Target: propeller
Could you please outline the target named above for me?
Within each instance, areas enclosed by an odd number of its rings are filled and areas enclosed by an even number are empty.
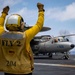
[[[52,29],[49,27],[43,27],[41,31],[47,31]]]
[[[51,30],[51,28],[49,27],[43,27],[40,32]],[[24,31],[25,30],[29,29],[34,26],[26,26],[28,27],[24,27]]]

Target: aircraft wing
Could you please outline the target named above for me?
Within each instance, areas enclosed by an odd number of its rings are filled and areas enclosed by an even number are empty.
[[[52,37],[49,35],[43,35],[39,36],[35,36],[34,39],[35,42],[44,42],[49,41]]]
[[[69,35],[65,35],[57,36],[58,37],[64,37],[71,36],[75,36],[75,34],[67,34]]]

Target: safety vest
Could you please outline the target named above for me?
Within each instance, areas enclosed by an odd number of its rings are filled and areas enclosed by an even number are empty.
[[[20,32],[14,33],[16,32],[7,32],[3,33],[0,37],[0,49],[1,47],[0,52],[0,61],[1,59],[0,64],[0,71],[2,71],[8,73],[12,73],[17,74],[22,73],[20,74],[25,74],[31,71],[30,58],[30,57],[26,49],[25,40],[25,34]]]

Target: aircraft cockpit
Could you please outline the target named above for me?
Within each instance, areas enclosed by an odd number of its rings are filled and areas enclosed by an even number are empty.
[[[69,42],[69,39],[67,38],[58,38],[58,42]]]
[[[59,38],[54,38],[52,41],[52,43],[63,42],[69,42],[69,39],[68,38],[58,37]]]

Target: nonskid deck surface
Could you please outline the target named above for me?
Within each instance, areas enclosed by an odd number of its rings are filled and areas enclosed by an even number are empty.
[[[61,59],[58,57],[59,58],[55,57],[52,59],[51,59],[46,56],[37,56],[34,58],[35,64],[34,62],[35,67],[34,65],[35,68],[33,74],[34,75],[75,75],[75,55],[70,55],[70,58],[67,60]],[[0,72],[0,75],[4,75],[4,73],[2,72]]]
[[[44,57],[37,56],[39,57],[35,57],[35,61],[34,65],[35,63],[35,68],[33,74],[34,75],[75,75],[75,55],[71,55],[69,59],[70,60],[65,60],[61,59],[58,57],[59,58],[56,57],[52,59],[48,59],[50,58],[43,56]]]

